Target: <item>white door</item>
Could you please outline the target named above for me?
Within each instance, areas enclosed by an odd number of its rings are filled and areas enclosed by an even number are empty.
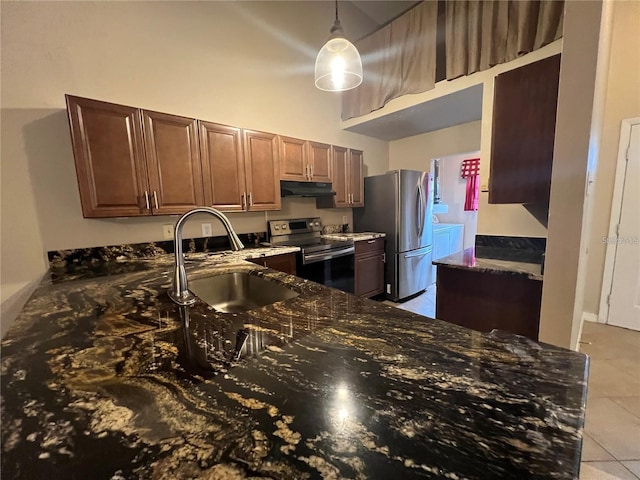
[[[627,158],[617,238],[609,240],[615,242],[615,257],[608,320],[609,324],[640,331],[640,124],[633,124],[631,128],[630,140],[628,145]]]

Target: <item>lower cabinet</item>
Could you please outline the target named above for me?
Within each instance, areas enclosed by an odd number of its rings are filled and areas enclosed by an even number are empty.
[[[384,242],[385,238],[378,238],[370,240],[364,240],[355,242],[355,284],[354,293],[359,296],[366,297],[370,297],[384,292],[384,269],[385,263]]]
[[[447,224],[439,223],[433,225],[433,255],[432,260],[437,260],[448,256],[463,250],[464,224]],[[432,281],[435,282],[436,278],[436,272],[437,268],[434,264],[432,267]]]
[[[451,268],[439,264],[437,272],[436,307],[436,318],[481,332],[487,332],[496,329],[525,336],[537,342],[538,336],[542,289],[542,281],[530,279],[524,276]]]
[[[250,262],[270,268],[279,271],[293,275],[296,275],[296,253],[287,253],[278,255],[261,257],[259,258],[249,259]]]

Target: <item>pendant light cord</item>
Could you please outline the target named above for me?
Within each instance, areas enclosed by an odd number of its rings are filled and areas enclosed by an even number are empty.
[[[335,20],[338,21],[338,0],[336,0],[335,3]]]

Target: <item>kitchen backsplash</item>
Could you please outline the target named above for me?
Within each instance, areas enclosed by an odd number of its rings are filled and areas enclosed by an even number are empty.
[[[51,268],[59,268],[68,265],[87,265],[145,258],[174,253],[174,244],[172,240],[163,241],[77,249],[52,251],[47,253]],[[183,249],[184,253],[213,252],[231,249],[227,235],[223,236],[183,239]],[[255,246],[266,239],[266,232],[238,234],[245,247]]]
[[[487,247],[507,249],[530,250],[542,253],[546,250],[546,238],[542,237],[525,237],[505,236],[483,235],[476,235],[475,244],[476,247]]]

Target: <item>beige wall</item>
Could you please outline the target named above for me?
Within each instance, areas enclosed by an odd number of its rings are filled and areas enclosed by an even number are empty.
[[[584,312],[597,315],[599,311],[605,255],[605,245],[602,239],[608,236],[610,215],[619,143],[621,120],[640,116],[640,35],[638,31],[640,24],[640,1],[615,1],[613,5],[612,17],[613,27],[611,37],[609,66],[605,98],[603,126],[601,132],[600,143],[594,189],[593,211],[590,217],[591,233],[588,244],[588,259],[585,291]]]
[[[481,122],[476,121],[389,142],[389,169],[407,169],[423,171],[429,171],[432,159],[449,155],[479,150],[480,146]]]
[[[313,69],[316,52],[325,40],[333,20],[333,5],[329,2],[2,2],[2,305],[16,304],[16,293],[39,280],[46,268],[43,252],[47,250],[161,240],[161,224],[175,222],[175,217],[161,217],[102,220],[82,219],[64,103],[66,93],[362,149],[368,174],[385,172],[388,165],[388,143],[340,130],[340,96],[317,90],[313,84]],[[340,13],[347,32],[357,38],[372,26],[345,5]],[[266,214],[235,214],[230,217],[240,232],[264,230]],[[320,212],[332,221],[351,211]],[[13,315],[3,315],[3,331]],[[187,234],[198,234],[195,223]]]

